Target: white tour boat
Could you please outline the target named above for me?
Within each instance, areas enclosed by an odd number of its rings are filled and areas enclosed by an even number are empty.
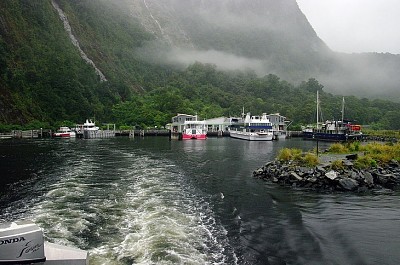
[[[83,125],[83,130],[86,131],[98,131],[99,129],[92,120],[86,119],[85,123]]]
[[[266,113],[263,113],[262,116],[251,116],[250,113],[247,113],[243,124],[239,125],[231,126],[230,131],[230,137],[240,139],[252,141],[272,141],[274,136],[272,129],[272,124],[268,118]]]

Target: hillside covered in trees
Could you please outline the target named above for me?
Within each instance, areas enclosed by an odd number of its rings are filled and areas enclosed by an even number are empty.
[[[159,13],[153,13],[153,18],[159,14],[158,25],[153,21],[146,23],[146,11],[141,0],[97,0],[47,0],[41,1],[14,0],[0,2],[0,127],[8,129],[18,125],[48,127],[56,127],[63,123],[79,123],[92,116],[99,122],[109,122],[130,126],[164,126],[177,113],[199,114],[203,118],[240,115],[242,108],[255,114],[278,112],[292,120],[297,125],[315,122],[315,94],[317,90],[323,91],[320,95],[324,119],[340,118],[342,96],[327,90],[324,83],[315,76],[303,77],[298,70],[304,68],[310,70],[316,58],[329,58],[333,54],[310,30],[297,49],[309,51],[295,64],[296,53],[286,53],[293,48],[280,39],[295,35],[275,33],[285,31],[285,25],[270,31],[259,34],[246,27],[239,28],[235,35],[229,35],[229,30],[218,28],[214,31],[215,39],[209,36],[214,24],[208,24],[209,28],[198,30],[200,18],[190,20],[187,16],[171,20]],[[369,99],[357,96],[346,96],[346,118],[385,129],[400,129],[400,104],[382,99]],[[77,46],[73,44],[54,4],[62,10],[67,18],[73,34],[79,42],[79,47],[104,75],[107,81],[101,81],[93,67],[84,60]],[[274,70],[257,70],[254,66],[264,66],[254,58],[273,55],[275,65],[286,74],[280,75]],[[214,63],[204,63],[189,47],[194,47],[204,55],[215,58],[223,54],[231,54]],[[260,45],[272,32],[278,36],[264,49]],[[275,13],[283,10],[269,1],[262,1],[264,10],[274,7]],[[298,14],[290,25],[298,21],[307,26],[306,20]],[[242,63],[241,67],[222,67],[219,61],[225,61],[227,66]],[[348,80],[341,80],[339,75],[334,82],[348,84]],[[269,25],[279,24],[272,14]],[[258,34],[262,42],[254,40],[253,47],[248,46]],[[330,63],[319,61],[319,68]],[[225,41],[229,36],[233,39],[228,45]],[[184,54],[195,61],[185,61]],[[183,20],[186,27],[177,29]],[[176,29],[174,36],[171,30],[163,25]],[[397,61],[391,57],[385,62],[392,60],[395,66]],[[194,5],[195,1],[188,1],[186,5]],[[182,63],[172,60],[171,56],[179,59]],[[246,2],[235,0],[238,5]],[[317,52],[313,54],[311,44]],[[215,52],[217,48],[226,52]],[[178,0],[170,2],[180,4]],[[196,35],[188,34],[197,31]]]

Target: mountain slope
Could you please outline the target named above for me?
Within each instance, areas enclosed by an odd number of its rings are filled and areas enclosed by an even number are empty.
[[[6,52],[0,55],[2,63],[0,94],[2,120],[25,120],[34,117],[45,120],[48,116],[57,116],[66,111],[74,112],[74,104],[85,105],[91,100],[93,95],[87,88],[91,83],[98,82],[90,67],[80,61],[79,55],[71,45],[62,26],[58,21],[57,16],[49,2],[41,1],[1,1],[0,6],[1,11],[0,42],[1,50]],[[68,100],[69,104],[62,104],[61,113],[52,113],[59,103]],[[74,92],[76,86],[83,91],[78,94]]]
[[[123,112],[128,115],[127,124],[135,121],[130,115],[132,109],[124,109],[123,106],[131,106],[142,120],[137,124],[145,124],[157,120],[159,126],[168,122],[171,114],[178,111],[199,112],[208,115],[232,114],[244,101],[249,108],[253,105],[256,111],[283,111],[302,122],[306,121],[305,115],[298,115],[299,109],[305,110],[300,101],[288,106],[289,96],[296,97],[303,88],[308,102],[307,113],[312,112],[315,88],[308,90],[307,79],[316,77],[323,85],[325,91],[372,96],[365,88],[378,87],[381,98],[385,93],[393,100],[397,94],[399,57],[388,54],[368,54],[350,55],[334,53],[319,39],[294,0],[218,0],[48,0],[38,1],[14,0],[0,2],[0,123],[23,124],[27,122],[41,121],[53,123],[68,120],[78,122],[89,117],[110,121],[116,118],[114,110]],[[380,119],[375,114],[373,120],[363,114],[363,120],[374,123]],[[367,102],[371,110],[376,110],[374,102]],[[383,114],[395,105],[385,104],[389,108],[379,113]],[[99,70],[104,76],[103,82],[99,77]],[[64,20],[63,15],[68,21],[67,27]],[[279,77],[290,82],[279,81]]]
[[[133,92],[141,90],[141,79],[147,74],[151,75],[152,67],[135,59],[136,57],[134,48],[152,37],[141,28],[140,24],[132,20],[127,16],[121,16],[117,9],[110,12],[110,1],[97,1],[95,5],[92,1],[56,1],[68,18],[72,28],[72,32],[77,38],[83,51],[105,75],[109,82],[100,82],[99,78],[91,65],[84,61],[78,48],[74,46],[58,14],[51,1],[22,1],[0,1],[0,8],[0,121],[7,123],[25,123],[32,120],[49,121],[68,119],[78,121],[85,117],[107,116],[112,105],[125,98],[129,98]]]
[[[148,0],[129,0],[129,5],[132,15],[139,20],[146,29],[172,48],[161,56],[157,53],[157,58],[165,56],[165,61],[186,65],[193,63],[197,61],[216,64],[220,69],[238,69],[249,68],[261,75],[273,73],[289,81],[298,83],[311,77],[316,78],[322,82],[329,91],[348,95],[355,94],[359,96],[396,99],[400,101],[399,83],[400,79],[398,72],[400,65],[400,59],[399,55],[381,54],[343,54],[332,52],[319,38],[299,8],[295,0],[284,0],[280,1],[266,0],[245,1],[241,0],[172,0],[168,1]]]

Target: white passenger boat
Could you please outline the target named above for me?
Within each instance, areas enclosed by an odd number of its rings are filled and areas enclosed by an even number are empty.
[[[184,125],[184,129],[182,133],[182,139],[185,140],[193,139],[198,140],[203,140],[207,139],[207,134],[206,125],[204,121],[199,121],[195,120],[197,121],[185,121]]]
[[[60,127],[57,131],[52,134],[53,137],[69,138],[73,138],[76,137],[76,132],[71,130],[69,127]]]
[[[263,113],[262,116],[251,116],[250,113],[247,113],[243,124],[231,126],[230,131],[230,137],[240,139],[252,141],[273,141],[273,136],[272,125],[268,118],[266,113]]]
[[[99,130],[99,126],[98,128],[92,120],[90,120],[86,119],[85,123],[83,125],[83,130],[86,131],[97,131]]]

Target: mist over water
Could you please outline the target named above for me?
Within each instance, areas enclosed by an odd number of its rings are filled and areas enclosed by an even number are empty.
[[[253,178],[251,172],[271,159],[284,147],[292,147],[310,150],[316,144],[295,139],[275,142],[250,142],[226,138],[221,139],[211,138],[205,141],[170,141],[162,136],[131,139],[121,138],[98,140],[65,140],[4,141],[0,143],[2,158],[0,171],[10,178],[15,177],[0,192],[0,222],[31,218],[42,228],[48,241],[88,250],[90,254],[90,264],[365,264],[394,264],[400,257],[398,253],[400,212],[396,203],[399,197],[399,192],[375,194],[322,194],[280,187]],[[21,171],[13,170],[19,165]],[[319,148],[325,148],[321,142]]]

